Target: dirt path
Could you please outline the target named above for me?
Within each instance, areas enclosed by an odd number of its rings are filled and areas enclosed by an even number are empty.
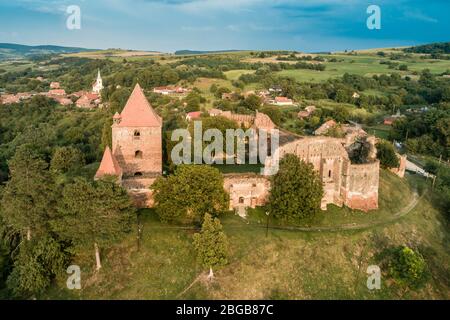
[[[271,226],[270,229],[289,230],[295,231],[314,232],[319,232],[323,231],[328,232],[336,232],[350,230],[361,230],[383,225],[390,223],[399,219],[409,214],[417,205],[419,201],[423,196],[419,197],[418,193],[414,193],[413,198],[408,205],[401,210],[397,212],[389,218],[381,221],[377,221],[368,223],[358,224],[355,223],[329,227],[323,226],[325,227],[283,227]]]

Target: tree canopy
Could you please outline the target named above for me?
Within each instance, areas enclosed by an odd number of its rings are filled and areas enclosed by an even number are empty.
[[[161,220],[166,222],[178,220],[179,221],[202,221],[205,214],[216,215],[227,210],[229,198],[223,187],[223,177],[217,169],[206,165],[179,165],[174,174],[167,177],[161,177],[151,186],[154,191],[155,207]]]
[[[320,208],[321,201],[323,196],[323,188],[321,180],[311,164],[307,164],[298,158],[296,155],[288,154],[281,159],[279,166],[279,170],[272,178],[272,185],[268,207],[270,214],[277,218],[288,221],[297,221],[304,218],[313,216]]]

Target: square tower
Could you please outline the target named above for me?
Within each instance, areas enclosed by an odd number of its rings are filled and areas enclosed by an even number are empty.
[[[144,94],[139,84],[137,84],[127,102],[121,114],[116,113],[112,127],[112,152],[119,165],[123,172],[123,180],[131,179],[137,184],[134,188],[144,187],[148,187],[147,181],[154,178],[162,173],[162,120],[153,109]]]

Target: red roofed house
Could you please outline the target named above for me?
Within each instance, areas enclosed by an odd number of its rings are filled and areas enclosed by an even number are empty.
[[[290,99],[286,97],[276,97],[273,102],[274,105],[281,106],[293,105],[293,100]]]
[[[189,121],[195,120],[201,118],[202,112],[200,111],[196,111],[194,112],[189,112],[186,117],[186,120]]]
[[[113,118],[112,133],[112,158],[115,160],[122,173],[122,184],[131,194],[139,206],[149,206],[151,201],[151,195],[150,186],[162,172],[162,119],[154,110],[145,96],[141,87],[137,84],[128,100],[121,114],[116,113]],[[103,167],[111,169],[108,158],[105,158],[106,163]],[[104,174],[100,170],[95,176],[100,179]],[[100,167],[102,169],[103,160]]]
[[[76,106],[79,108],[93,108],[92,100],[86,95],[84,95],[76,101]]]
[[[61,105],[64,106],[72,105],[73,103],[74,102],[70,99],[63,97],[59,97],[57,98],[54,99]]]
[[[20,102],[20,98],[18,96],[14,95],[6,94],[7,95],[2,95],[0,98],[1,102],[6,105],[9,104],[19,103]]]
[[[66,93],[64,89],[51,89],[53,90],[49,90],[48,95],[53,96],[62,96],[66,95]]]

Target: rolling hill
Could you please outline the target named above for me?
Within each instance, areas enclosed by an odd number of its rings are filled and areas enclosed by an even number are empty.
[[[74,47],[67,47],[51,45],[45,45],[31,46],[18,44],[4,43],[0,43],[0,60],[5,60],[22,59],[28,57],[39,55],[48,54],[73,53],[94,51],[94,49],[90,49]]]

